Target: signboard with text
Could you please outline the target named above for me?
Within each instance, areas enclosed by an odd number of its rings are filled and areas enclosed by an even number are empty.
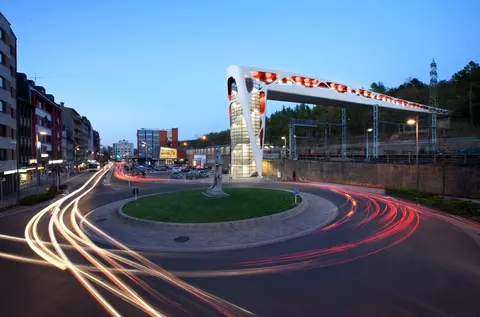
[[[177,157],[177,149],[171,148],[161,147],[160,150],[160,159],[176,159]]]

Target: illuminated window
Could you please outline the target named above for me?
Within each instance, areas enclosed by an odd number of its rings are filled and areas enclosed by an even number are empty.
[[[5,79],[4,78],[0,76],[0,88],[4,88],[4,83]]]
[[[4,112],[5,110],[6,103],[5,102],[0,100],[0,112]]]
[[[5,64],[5,62],[6,58],[4,54],[0,52],[0,64]]]

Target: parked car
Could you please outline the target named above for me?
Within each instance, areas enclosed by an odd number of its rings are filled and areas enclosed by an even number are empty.
[[[156,166],[155,169],[157,171],[167,171],[167,167],[165,166]]]
[[[229,174],[229,168],[224,167],[222,170],[222,174]]]
[[[173,167],[172,169],[172,173],[180,173],[182,171],[180,167]]]
[[[186,176],[187,179],[197,179],[201,177],[199,173],[200,172],[195,171],[191,171],[187,173]]]
[[[202,170],[198,172],[198,173],[201,178],[208,178],[210,173],[208,173],[210,172],[206,170]]]
[[[176,179],[181,179],[183,178],[183,174],[179,172],[172,172],[170,175],[171,178]]]

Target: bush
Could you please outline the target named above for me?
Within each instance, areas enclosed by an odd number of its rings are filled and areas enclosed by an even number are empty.
[[[68,189],[68,185],[66,184],[62,184],[59,186],[59,190],[64,190]]]
[[[444,197],[436,194],[423,192],[418,191],[414,189],[409,188],[389,187],[385,187],[385,193],[394,196],[403,198],[429,206],[433,207],[451,214],[469,218],[474,218],[480,216],[480,204],[469,201]]]
[[[49,200],[55,197],[57,193],[56,188],[52,187],[45,193],[42,193],[38,195],[33,195],[27,196],[21,199],[20,204],[23,205],[28,206],[32,205]]]

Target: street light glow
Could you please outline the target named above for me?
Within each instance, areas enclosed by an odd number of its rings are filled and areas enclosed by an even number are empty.
[[[43,131],[37,132],[41,135],[47,135],[47,132]]]
[[[416,120],[412,119],[409,119],[406,123],[409,125],[415,125],[416,124]]]
[[[205,140],[203,141],[207,140],[207,136],[205,135],[204,134],[201,138],[203,139],[201,140]]]
[[[287,138],[284,136],[282,136],[281,139],[284,140]]]
[[[372,128],[368,128],[367,131],[368,132],[372,132],[374,130]]]

